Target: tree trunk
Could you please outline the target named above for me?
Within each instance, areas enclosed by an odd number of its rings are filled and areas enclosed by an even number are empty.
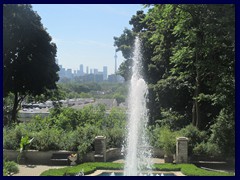
[[[197,98],[199,96],[200,92],[200,82],[199,71],[197,65],[196,66],[196,77],[195,81],[196,85],[195,83],[196,88],[195,89],[193,98],[194,98],[193,102],[192,115],[192,124],[197,127],[199,128],[200,126],[201,121],[200,112],[200,106],[198,101]],[[198,53],[197,51],[196,58],[196,65],[198,61]]]
[[[199,85],[198,78],[196,78],[196,88],[194,94],[193,106],[192,111],[192,124],[197,127],[199,128],[201,122],[200,113],[200,106],[198,100],[196,99],[199,95],[200,90],[198,89],[200,88]]]
[[[13,123],[17,121],[17,114],[18,102],[19,102],[18,98],[18,94],[16,91],[14,94],[14,103],[12,111],[11,123]]]
[[[11,123],[13,123],[18,122],[17,118],[17,114],[19,110],[18,108],[20,103],[23,101],[26,96],[27,95],[19,96],[18,92],[15,92],[14,95],[14,103],[12,111]]]

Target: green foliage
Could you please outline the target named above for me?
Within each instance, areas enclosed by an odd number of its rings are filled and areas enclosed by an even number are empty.
[[[230,111],[226,109],[222,109],[219,115],[216,120],[216,121],[211,127],[211,135],[209,141],[213,146],[213,148],[216,152],[216,148],[221,155],[226,155],[232,157],[236,156],[235,155],[235,121],[234,114]]]
[[[34,132],[35,138],[31,146],[34,149],[42,151],[55,150],[61,150],[60,145],[61,140],[64,134],[62,131],[55,128],[49,128],[47,129],[43,129],[39,132]]]
[[[77,110],[70,108],[59,108],[59,112],[52,111],[50,117],[42,118],[37,116],[27,123],[21,123],[14,126],[8,126],[4,127],[3,132],[4,137],[3,144],[5,149],[12,149],[17,150],[22,137],[34,137],[34,141],[30,144],[29,143],[29,148],[37,150],[45,151],[52,150],[61,150],[78,151],[80,159],[81,157],[88,152],[93,150],[94,138],[99,135],[106,135],[108,142],[108,148],[115,147],[121,147],[122,140],[124,135],[124,131],[126,123],[126,117],[125,110],[118,108],[112,108],[108,115],[105,108],[103,105],[99,105],[95,106],[87,106],[82,109]],[[25,139],[27,143],[29,139]]]
[[[185,116],[180,114],[180,113],[177,112],[172,110],[173,109],[165,109],[161,108],[161,120],[156,120],[156,124],[157,123],[161,126],[167,126],[172,130],[178,130],[182,128],[188,124],[189,122],[187,121]]]
[[[8,173],[14,173],[15,174],[19,172],[19,169],[17,163],[16,163],[13,161],[5,161],[4,159],[3,166],[3,172],[4,176],[7,176]]]
[[[9,93],[9,95],[3,98],[3,124],[6,125],[10,124],[10,122],[12,110],[14,103],[14,95],[13,93]]]
[[[20,142],[21,134],[19,138],[18,136],[18,133],[12,128],[6,127],[3,130],[3,147],[6,149],[10,149],[17,150],[18,146]]]
[[[125,129],[121,128],[117,128],[116,127],[112,128],[106,129],[104,135],[106,136],[107,140],[107,148],[111,148],[112,147],[117,148],[121,148],[123,143],[125,133]]]
[[[166,155],[173,155],[175,152],[176,146],[176,142],[177,132],[175,132],[171,131],[168,127],[162,127],[161,129],[160,127],[160,132],[159,141],[160,145],[163,149]]]
[[[117,93],[113,95],[113,98],[116,99],[118,105],[123,102],[125,102],[125,96],[122,95],[118,93]]]
[[[154,164],[153,166],[154,170],[165,171],[181,171],[181,164],[175,164],[166,163],[162,164]]]
[[[3,7],[3,62],[3,72],[4,76],[3,83],[3,87],[4,97],[8,96],[11,91],[14,95],[14,104],[12,110],[12,114],[11,118],[14,123],[17,119],[16,116],[20,104],[27,95],[39,95],[46,92],[47,89],[56,89],[56,83],[59,78],[57,72],[59,68],[55,60],[57,50],[56,45],[52,43],[52,39],[42,24],[40,16],[32,10],[32,6],[24,4],[4,4]]]
[[[193,149],[193,154],[199,156],[197,155],[204,156],[202,155],[206,156],[217,157],[221,157],[222,153],[221,155],[221,150],[219,148],[216,143],[213,143],[209,141],[207,142],[201,142],[201,143],[196,145]]]
[[[150,127],[148,131],[149,131],[150,137],[150,141],[153,146],[156,147],[163,149],[165,155],[172,155],[175,153],[176,145],[176,139],[179,135],[179,132],[177,131],[172,131],[169,127],[165,126],[161,127],[158,125],[154,126],[156,127]],[[150,133],[151,132],[153,133]]]
[[[189,176],[234,176],[234,174],[232,173],[225,172],[221,172],[211,171],[199,168],[192,164],[181,164],[181,172],[186,175]]]
[[[30,140],[28,136],[22,136],[20,143],[20,152],[21,152],[25,150],[26,150],[27,146],[32,142],[34,138],[31,139]]]
[[[189,141],[188,142],[188,149],[189,155],[192,155],[193,153],[193,149],[197,147],[198,145],[199,147],[199,144],[203,142],[207,142],[207,141],[209,137],[210,136],[208,136],[206,131],[202,131],[198,130],[195,126],[191,125],[189,125],[187,126],[180,131],[181,136],[187,137]]]
[[[40,175],[43,176],[56,176],[71,175],[75,175],[83,170],[83,171],[85,175],[93,173],[95,170],[100,169],[107,169],[114,170],[123,169],[123,164],[117,163],[84,163],[77,166],[70,167],[58,169],[52,169],[45,171]]]

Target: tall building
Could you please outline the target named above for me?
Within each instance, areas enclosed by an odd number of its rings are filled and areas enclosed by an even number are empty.
[[[94,69],[94,74],[98,74],[98,69]]]
[[[93,74],[93,70],[91,68],[90,70],[90,74]]]
[[[87,65],[86,70],[86,74],[89,74],[89,67]]]
[[[103,80],[107,80],[108,75],[107,72],[107,66],[103,66]]]
[[[79,75],[82,76],[84,75],[83,66],[83,64],[80,65]]]
[[[65,74],[67,78],[72,78],[72,69],[67,69],[66,72],[66,74]]]

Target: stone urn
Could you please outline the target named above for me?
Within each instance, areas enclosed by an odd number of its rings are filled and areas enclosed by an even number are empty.
[[[76,165],[77,158],[77,154],[72,154],[68,156],[68,158],[71,162],[70,165],[72,166]]]

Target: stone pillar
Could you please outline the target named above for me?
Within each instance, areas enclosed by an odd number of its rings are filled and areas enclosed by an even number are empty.
[[[176,148],[176,163],[187,163],[188,161],[188,138],[184,137],[179,137],[178,139],[177,137]]]
[[[95,139],[94,145],[95,149],[95,153],[94,157],[96,162],[106,162],[106,137],[102,136],[96,136]]]

